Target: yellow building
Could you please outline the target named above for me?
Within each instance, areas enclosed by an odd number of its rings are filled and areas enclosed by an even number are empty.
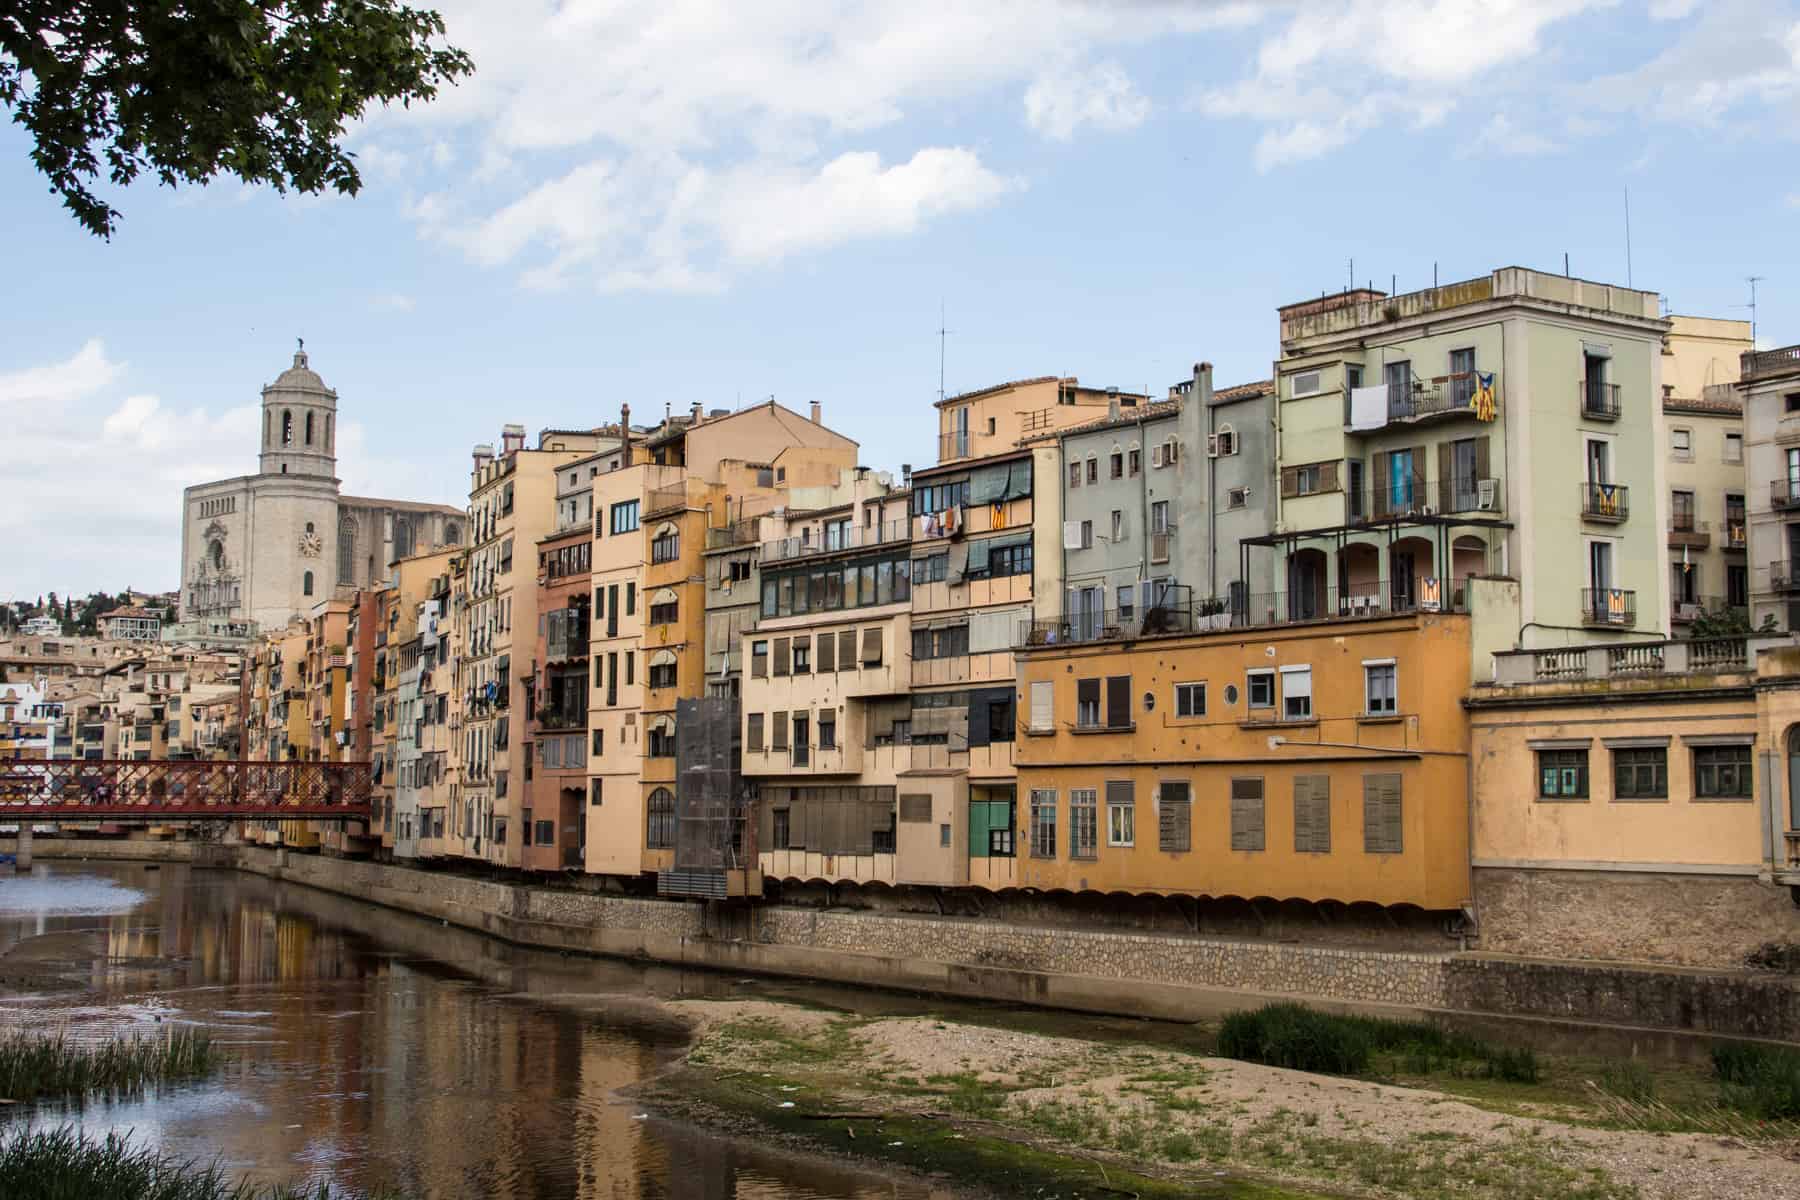
[[[1800,650],[1772,639],[1724,639],[1512,652],[1494,655],[1493,680],[1475,686],[1468,701],[1474,793],[1472,874],[1482,949],[1544,956],[1659,961],[1711,966],[1734,965],[1763,942],[1800,940],[1800,916],[1783,885],[1800,884],[1790,845],[1800,844],[1792,802],[1800,703],[1792,683],[1800,673]]]
[[[1020,692],[1026,712],[1018,748],[1020,789],[1027,799],[1013,838],[989,826],[990,853],[1013,853],[1020,885],[1045,890],[1098,891],[1411,906],[1453,912],[1468,901],[1467,722],[1459,703],[1468,686],[1469,618],[1454,614],[1415,614],[1358,621],[1297,624],[1256,632],[1233,630],[1032,646],[1020,651]]]
[[[939,425],[938,464],[944,464],[1011,452],[1021,441],[1105,416],[1114,403],[1128,411],[1148,404],[1149,396],[1110,388],[1083,387],[1074,377],[1044,376],[990,386],[948,397],[936,402]]]
[[[1703,613],[1732,609],[1748,615],[1749,581],[1747,550],[1745,429],[1742,398],[1733,386],[1739,378],[1741,355],[1751,349],[1749,322],[1672,315],[1663,347],[1662,407],[1669,440],[1668,484],[1670,491],[1668,550],[1672,623],[1680,633]]]

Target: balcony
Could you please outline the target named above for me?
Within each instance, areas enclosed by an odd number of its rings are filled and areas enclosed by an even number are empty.
[[[760,530],[760,518],[749,518],[721,527],[709,528],[707,532],[706,545],[708,549],[712,549],[751,545],[756,544]]]
[[[1728,606],[1726,598],[1718,596],[1699,596],[1689,600],[1675,599],[1671,605],[1671,618],[1673,623],[1680,625],[1690,624],[1708,613],[1730,612],[1748,621],[1748,609],[1741,606]]]
[[[1671,516],[1668,543],[1671,548],[1687,548],[1703,550],[1710,546],[1711,538],[1708,522],[1696,520],[1690,511],[1689,513],[1676,513]]]
[[[1587,420],[1614,421],[1619,419],[1621,411],[1620,394],[1620,385],[1584,379],[1577,384],[1580,394],[1581,415]]]
[[[1787,561],[1776,561],[1768,564],[1768,590],[1775,592],[1791,592],[1800,591],[1800,564]]]
[[[940,463],[969,457],[970,443],[970,433],[966,430],[954,430],[949,432],[941,433],[939,439],[939,459]]]
[[[1018,644],[1022,648],[1128,640],[1144,636],[1187,633],[1228,624],[1226,609],[1222,600],[1193,604],[1184,597],[1181,601],[1144,610],[1107,610],[1021,622]]]
[[[793,559],[811,557],[910,541],[910,521],[904,519],[867,527],[855,527],[814,539],[810,535],[774,540],[762,544],[760,556],[763,565]]]
[[[1655,677],[1697,672],[1741,672],[1750,670],[1751,657],[1746,639],[1739,638],[1688,641],[1642,642],[1610,646],[1582,646],[1540,650],[1506,651],[1494,653],[1494,684],[1504,687],[1538,683],[1575,682],[1599,679]]]
[[[673,486],[653,489],[647,492],[643,508],[642,519],[647,520],[656,515],[685,509],[689,500],[685,483]]]
[[[1506,493],[1502,479],[1493,476],[1458,475],[1428,483],[1423,475],[1392,476],[1385,484],[1356,491],[1345,490],[1346,518],[1348,522],[1399,520],[1421,516],[1472,513],[1500,514],[1504,510]]]
[[[1774,509],[1783,510],[1800,507],[1800,479],[1780,479],[1771,482],[1771,504]]]
[[[1741,374],[1746,379],[1800,371],[1800,344],[1764,351],[1743,354],[1740,358]]]
[[[1722,548],[1727,551],[1741,552],[1747,549],[1747,524],[1741,512],[1734,515],[1729,513],[1724,526]]]
[[[1467,598],[1460,588],[1445,588],[1445,581],[1425,577],[1370,581],[1341,588],[1323,585],[1280,592],[1252,593],[1239,597],[1237,609],[1221,609],[1217,600],[1206,604],[1213,613],[1197,613],[1194,619],[1197,629],[1259,627],[1318,621],[1383,618],[1433,612],[1467,612]]]
[[[1630,628],[1635,627],[1635,591],[1620,589],[1603,589],[1585,588],[1580,591],[1582,624],[1595,627]]]
[[[1612,523],[1622,523],[1629,515],[1629,487],[1617,484],[1588,482],[1581,484],[1581,515],[1584,520]]]
[[[1407,385],[1391,381],[1387,386],[1386,425],[1423,423],[1443,418],[1469,418],[1491,422],[1498,411],[1497,388],[1485,393],[1479,388],[1476,372],[1463,372],[1430,380],[1414,379]],[[1363,432],[1372,432],[1366,420],[1359,420],[1353,411],[1352,429]]]

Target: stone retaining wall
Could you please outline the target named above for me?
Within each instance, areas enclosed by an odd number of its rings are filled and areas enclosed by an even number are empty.
[[[44,837],[35,846],[39,857],[187,861],[199,866],[232,867],[383,905],[525,945],[687,966],[776,975],[1133,1016],[1195,1020],[1282,995],[1335,1004],[1532,1017],[1800,1041],[1800,986],[1793,978],[1766,973],[1542,960],[1493,954],[1380,950],[1102,929],[1044,928],[976,918],[764,906],[709,910],[701,903],[484,881],[452,873],[264,849],[175,842],[61,841]]]

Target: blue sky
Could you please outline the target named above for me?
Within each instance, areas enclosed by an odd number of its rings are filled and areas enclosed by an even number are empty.
[[[1675,312],[1743,316],[1747,274],[1763,275],[1759,332],[1770,345],[1800,341],[1799,6],[1678,0],[1309,0],[1305,3],[779,3],[456,1],[443,5],[451,39],[474,54],[478,75],[424,110],[374,113],[351,134],[367,183],[357,199],[285,197],[228,184],[176,192],[143,184],[114,197],[125,219],[111,244],[91,239],[49,196],[13,126],[0,128],[0,205],[12,299],[0,337],[0,408],[10,444],[0,466],[12,511],[0,596],[177,584],[181,486],[254,469],[257,394],[305,336],[314,366],[340,393],[345,490],[460,503],[472,443],[495,439],[501,422],[567,427],[601,423],[629,401],[636,417],[773,396],[802,412],[814,400],[877,468],[930,460],[941,300],[948,310],[948,389],[1052,372],[1159,392],[1209,358],[1222,385],[1266,376],[1276,351],[1274,307],[1358,280],[1408,290],[1516,263],[1625,282],[1624,189],[1631,189],[1633,283],[1665,293]]]

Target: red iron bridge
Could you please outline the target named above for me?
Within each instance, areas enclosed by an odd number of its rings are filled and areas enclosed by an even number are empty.
[[[0,823],[70,820],[146,820],[158,823],[203,820],[271,819],[290,820],[370,821],[372,805],[371,765],[366,762],[323,762],[62,760],[32,761],[0,761]]]

